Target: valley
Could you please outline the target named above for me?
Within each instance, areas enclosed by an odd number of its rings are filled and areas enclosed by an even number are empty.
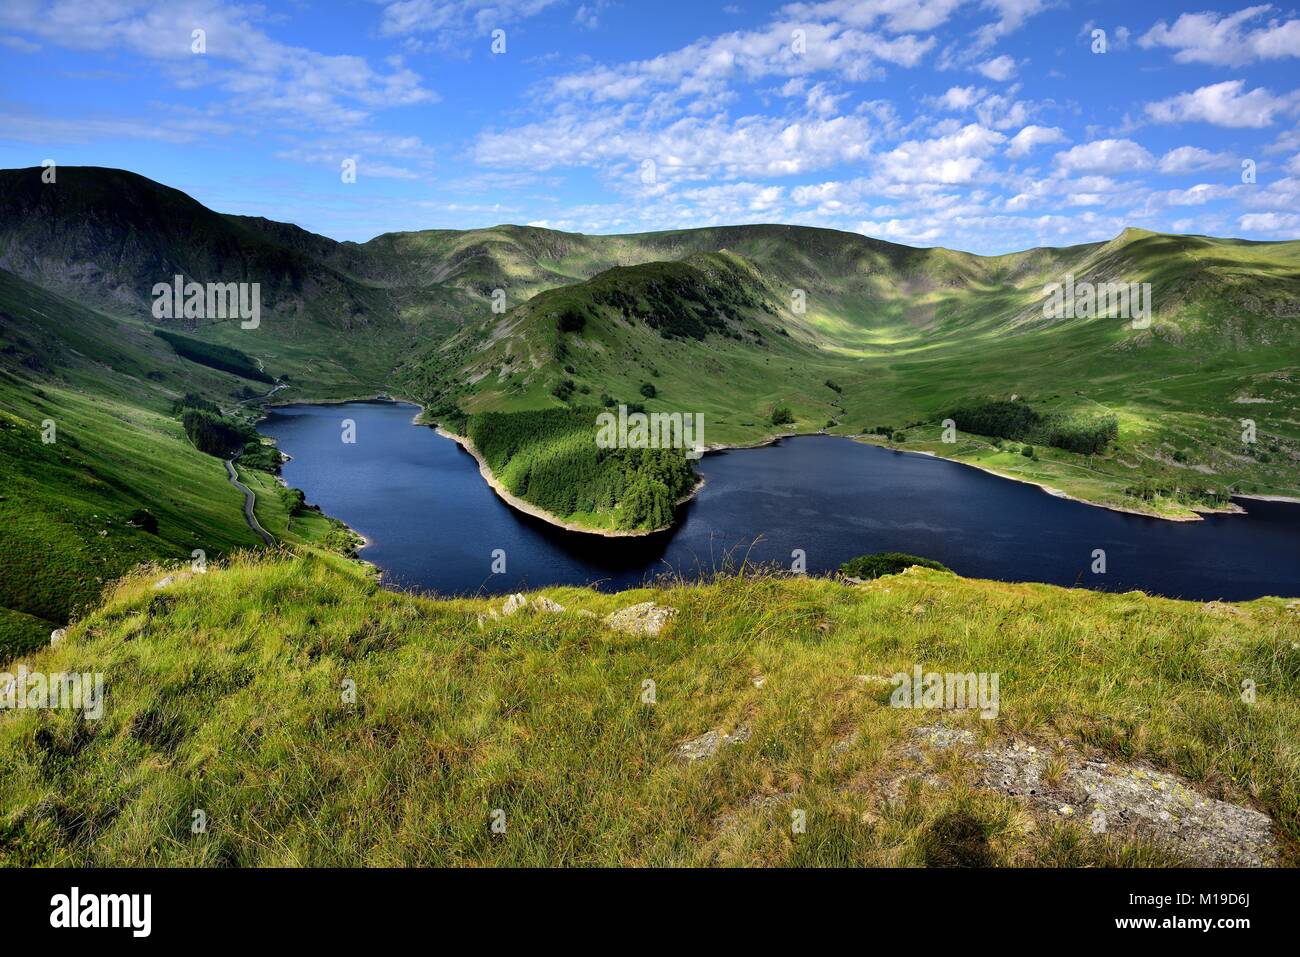
[[[547,446],[528,428],[503,431],[513,415],[562,414],[578,425],[612,407],[701,414],[710,447],[754,445],[780,435],[821,432],[949,458],[1109,508],[1178,519],[1232,507],[1228,496],[1300,497],[1300,242],[1262,243],[1126,231],[1111,242],[983,257],[942,249],[917,249],[830,230],[784,226],[719,227],[625,236],[587,236],[527,227],[389,234],[362,244],[339,243],[285,224],[212,212],[179,192],[118,169],[65,168],[56,187],[40,183],[39,170],[0,170],[0,412],[3,416],[5,647],[26,647],[94,604],[101,588],[142,560],[178,561],[198,547],[215,557],[260,545],[220,462],[188,443],[174,409],[187,393],[199,396],[252,427],[271,378],[277,404],[390,394],[422,404],[425,420],[460,434],[482,422],[511,439],[490,456],[495,477],[532,504],[543,485],[521,490],[536,461],[557,478],[613,466],[582,443]],[[950,413],[975,403],[1013,399],[1046,416],[1114,416],[1118,437],[1095,455],[944,427]],[[672,454],[637,494],[647,504],[626,510],[627,481],[604,476],[599,497],[547,501],[554,520],[595,530],[665,528],[679,490],[664,478],[690,465]],[[1065,275],[1150,282],[1154,312],[1149,329],[1106,318],[1046,319],[1041,289]],[[257,329],[226,321],[153,319],[149,290],[177,275],[204,281],[259,282],[263,315]],[[257,494],[258,519],[280,543],[347,540],[328,520],[291,519],[292,498],[275,489],[273,452],[237,462],[244,484],[269,483],[274,494]],[[159,519],[156,533],[129,523],[136,508]],[[55,421],[61,441],[41,444],[41,423]]]

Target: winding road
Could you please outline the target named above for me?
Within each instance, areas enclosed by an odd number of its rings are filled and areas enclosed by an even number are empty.
[[[243,511],[246,521],[250,528],[261,537],[266,545],[275,547],[276,541],[273,536],[262,527],[255,514],[256,495],[252,490],[239,481],[234,463],[242,454],[242,450],[225,462],[229,483],[244,493]],[[266,400],[279,391],[287,387],[286,383],[278,382],[268,392],[242,400],[236,404],[236,408],[250,402]],[[262,361],[258,359],[258,366],[262,369]]]
[[[234,466],[234,462],[242,453],[242,451],[224,462],[228,475],[228,482],[244,493],[244,503],[243,508],[245,519],[252,530],[260,535],[266,545],[275,547],[276,541],[273,536],[262,527],[255,514],[254,508],[256,500],[255,493],[238,479],[237,472]]]

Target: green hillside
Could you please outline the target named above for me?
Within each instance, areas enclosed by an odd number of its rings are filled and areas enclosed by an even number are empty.
[[[563,410],[589,417],[620,404],[653,412],[702,413],[705,444],[750,444],[784,433],[826,431],[943,455],[1109,506],[1184,519],[1240,493],[1300,496],[1300,243],[1259,243],[1128,230],[1110,242],[983,257],[945,249],[915,249],[838,231],[778,225],[735,226],[620,236],[587,236],[519,226],[388,234],[364,243],[339,243],[293,225],[212,212],[182,193],[124,171],[64,166],[55,185],[40,183],[40,169],[0,171],[0,411],[5,515],[4,629],[13,648],[92,605],[101,586],[139,561],[255,545],[221,463],[191,447],[174,407],[188,393],[248,421],[273,381],[276,401],[353,398],[388,392],[425,403],[428,417],[458,431],[475,415]],[[1100,451],[1084,454],[1025,433],[1008,440],[962,427],[945,443],[942,422],[956,411],[1015,400],[1044,422],[1115,421],[1117,435]],[[236,322],[153,318],[150,290],[178,273],[200,282],[259,282],[265,316],[255,330]],[[1149,329],[1108,318],[1045,319],[1042,288],[1070,274],[1079,282],[1149,281],[1155,308]],[[559,518],[607,529],[635,511],[650,528],[663,503],[631,509],[619,497],[633,486],[611,472]],[[551,452],[510,444],[492,468],[511,482]],[[557,487],[587,466],[571,455],[552,477]],[[125,523],[137,508],[159,519],[156,533]],[[46,446],[39,429],[54,419],[62,441]],[[258,511],[279,509],[279,492],[259,497]],[[1244,418],[1252,421],[1258,441],[1243,443]],[[493,417],[506,436],[526,431]],[[326,522],[306,537],[338,535]]]
[[[183,359],[139,322],[114,319],[0,272],[0,450],[0,660],[47,640],[52,629],[97,605],[103,588],[144,561],[189,561],[196,548],[211,558],[260,543],[242,519],[242,494],[227,483],[223,462],[192,447],[173,406],[188,392],[201,392],[236,410],[244,394],[265,391],[265,383],[244,380]],[[325,519],[327,528],[301,521],[285,541],[319,540],[332,532]],[[259,495],[258,508],[271,524],[285,508],[277,494]],[[148,511],[158,522],[152,531],[130,523],[136,509]]]
[[[1104,505],[1182,518],[1239,494],[1300,494],[1300,243],[1251,243],[1128,231],[1110,243],[984,258],[943,250],[910,250],[831,231],[762,226],[689,232],[695,244],[726,241],[728,252],[690,253],[682,260],[610,268],[584,282],[544,292],[498,316],[484,316],[401,367],[397,380],[443,420],[467,412],[581,406],[600,396],[633,403],[645,382],[655,388],[647,410],[703,412],[710,444],[749,444],[789,431],[858,435],[951,457]],[[1033,457],[957,421],[956,442],[942,442],[942,422],[956,410],[1016,397],[1046,419],[1116,419],[1119,436],[1101,452],[1081,456],[1065,447],[1036,447]],[[1149,282],[1155,308],[1147,329],[1120,318],[1044,318],[1043,288],[1069,274],[1078,282]],[[648,249],[685,251],[686,236],[618,237]],[[1243,417],[1255,421],[1257,442],[1242,443]],[[771,412],[777,405],[791,409],[793,422],[774,422]]]
[[[11,864],[68,866],[503,865],[529,866],[868,865],[1140,866],[1251,861],[1294,864],[1300,835],[1296,611],[1278,600],[1208,606],[1146,597],[970,580],[919,568],[857,587],[822,579],[744,575],[702,584],[604,594],[577,588],[547,589],[545,602],[505,616],[499,599],[431,600],[390,592],[325,556],[302,552],[233,564],[155,588],[160,570],[125,581],[57,647],[26,659],[45,672],[93,670],[105,673],[103,719],[84,720],[69,710],[21,710],[0,723],[0,859]],[[891,675],[918,666],[938,672],[1000,674],[997,715],[891,707]],[[1106,782],[1143,781],[1140,791],[1173,810],[1166,826],[1071,790],[1072,773],[1105,761]],[[987,755],[1042,767],[1041,802],[980,777]],[[1205,804],[1189,818],[1190,801],[1213,798],[1265,813],[1251,834],[1212,834]],[[677,611],[659,635],[628,633],[603,622],[604,615],[646,600]],[[1245,677],[1259,687],[1253,704],[1241,699]]]

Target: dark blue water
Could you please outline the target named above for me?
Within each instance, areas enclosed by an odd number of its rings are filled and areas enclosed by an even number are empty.
[[[352,403],[332,406],[297,406],[278,409],[260,425],[293,459],[283,467],[286,482],[303,489],[309,501],[358,530],[372,543],[361,554],[383,570],[388,584],[447,593],[504,592],[531,586],[598,583],[605,588],[627,587],[672,570],[690,576],[745,559],[790,565],[793,549],[805,551],[808,572],[828,572],[850,557],[870,552],[901,551],[937,559],[964,576],[1147,592],[1191,599],[1247,599],[1269,594],[1300,597],[1300,504],[1245,502],[1249,514],[1212,516],[1201,522],[1172,522],[1118,513],[1051,496],[1039,489],[940,459],[894,452],[840,438],[812,436],[785,440],[774,446],[706,455],[698,466],[707,481],[674,530],[642,539],[610,539],[564,532],[506,506],[480,478],[476,462],[453,442],[410,422],[418,409],[406,404]],[[1106,551],[1107,574],[1091,573],[1093,549]],[[341,442],[343,419],[356,421],[356,444]],[[506,574],[491,574],[493,549],[506,553]]]

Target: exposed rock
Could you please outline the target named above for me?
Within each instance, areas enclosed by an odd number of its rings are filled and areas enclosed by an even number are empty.
[[[742,823],[744,817],[749,813],[767,810],[793,799],[796,794],[792,790],[773,794],[761,793],[756,794],[745,800],[739,808],[725,812],[714,819],[714,826],[717,831],[724,834],[733,830]]]
[[[54,646],[62,642],[66,635],[66,629],[60,628],[52,631],[50,635],[50,645]]]
[[[751,733],[747,726],[742,725],[729,735],[716,730],[712,730],[696,738],[684,742],[678,746],[675,752],[676,759],[684,763],[693,763],[700,760],[714,757],[723,746],[734,746],[749,740]]]
[[[832,756],[837,756],[845,753],[852,749],[857,743],[859,739],[859,735],[855,732],[833,743],[829,749]]]
[[[657,605],[652,602],[644,602],[615,611],[605,618],[605,623],[610,627],[623,632],[652,636],[658,635],[666,625],[678,612],[675,608]]]
[[[1211,601],[1202,606],[1202,611],[1217,616],[1225,616],[1238,617],[1244,615],[1243,611],[1235,606],[1216,601]]]
[[[1279,852],[1270,817],[1256,810],[1205,796],[1182,778],[1149,767],[1089,760],[1068,746],[1052,756],[1019,741],[974,751],[975,735],[970,731],[931,726],[914,729],[916,738],[932,749],[967,749],[984,786],[1024,801],[1041,814],[1086,820],[1094,831],[1146,839],[1203,866],[1258,867],[1276,865]],[[919,777],[936,784],[935,776],[923,771],[894,781],[893,794],[906,779]],[[929,764],[915,747],[904,752]]]
[[[564,612],[564,607],[545,596],[541,596],[531,601],[519,592],[509,595],[503,606],[501,614],[508,617],[526,609],[550,613]],[[495,612],[492,613],[495,618]]]
[[[893,687],[895,683],[891,678],[879,675],[873,675],[862,674],[854,676],[854,681],[858,683],[870,686],[889,687]]]
[[[765,686],[767,681],[766,677],[760,675],[751,679],[755,688],[761,689]]]
[[[153,586],[154,589],[162,589],[167,587],[174,583],[174,576],[168,575],[155,582]]]

